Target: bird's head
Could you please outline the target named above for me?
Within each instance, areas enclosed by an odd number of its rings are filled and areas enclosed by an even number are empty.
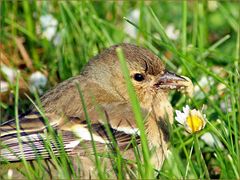
[[[150,51],[144,48],[129,44],[123,43],[125,44],[116,45],[109,48],[104,51],[95,58],[94,64],[92,67],[98,69],[97,72],[101,69],[101,73],[97,73],[94,78],[96,78],[100,80],[104,79],[104,82],[101,82],[103,86],[107,86],[110,91],[115,93],[128,100],[128,94],[124,77],[120,67],[120,63],[116,51],[117,48],[122,48],[129,70],[131,80],[137,94],[140,102],[142,106],[149,106],[154,99],[155,95],[166,97],[170,90],[174,90],[185,91],[190,94],[192,88],[192,84],[190,80],[186,77],[180,76],[174,73],[172,73],[166,70],[164,65],[160,59],[154,54]]]
[[[114,72],[114,76],[112,76],[112,82],[113,86],[115,83],[115,89],[119,89],[119,93],[124,97],[128,96],[127,95],[126,88],[122,88],[123,84],[125,84],[123,76],[121,70],[119,61],[115,50],[119,47],[122,48],[128,66],[131,79],[137,95],[139,99],[140,103],[147,104],[152,101],[157,94],[161,96],[166,96],[170,90],[176,90],[188,93],[190,96],[192,91],[192,83],[190,79],[186,77],[181,76],[166,70],[164,65],[160,59],[154,54],[150,51],[144,48],[140,47],[130,44],[119,44],[121,45],[114,46],[107,51],[111,54],[114,64],[112,71]]]

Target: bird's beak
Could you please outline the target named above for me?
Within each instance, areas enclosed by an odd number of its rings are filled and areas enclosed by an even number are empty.
[[[176,74],[168,71],[165,71],[163,75],[162,75],[158,78],[156,83],[155,86],[159,89],[171,89],[182,90],[188,87],[190,83],[191,85],[192,83],[190,79]]]

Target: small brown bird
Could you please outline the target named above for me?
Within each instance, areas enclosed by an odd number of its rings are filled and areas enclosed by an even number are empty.
[[[54,138],[50,138],[50,142],[47,149],[45,141],[49,138],[45,131],[50,131],[51,127],[61,138],[64,151],[72,157],[80,156],[82,161],[82,171],[89,175],[94,173],[91,162],[87,160],[86,154],[93,152],[91,142],[93,137],[98,153],[107,151],[111,142],[106,129],[106,121],[116,141],[119,148],[126,159],[135,160],[135,155],[133,151],[133,146],[128,146],[132,141],[132,136],[135,135],[137,146],[140,146],[139,136],[141,136],[138,130],[130,102],[125,82],[116,51],[118,47],[123,49],[129,70],[131,79],[140,103],[141,110],[144,121],[145,130],[150,150],[154,150],[154,154],[152,155],[151,162],[156,169],[160,169],[163,163],[168,147],[169,134],[167,124],[172,124],[173,120],[173,109],[168,99],[168,92],[173,89],[187,91],[192,84],[189,79],[167,71],[159,58],[147,49],[129,44],[121,44],[110,47],[92,59],[79,76],[73,77],[61,83],[41,97],[41,103],[45,114],[40,113],[38,108],[33,107],[29,113],[19,116],[19,133],[17,133],[17,128],[15,120],[11,120],[5,123],[0,126],[1,136],[0,134],[1,146],[0,161],[18,162],[24,159],[30,162],[40,157],[48,161],[52,158],[49,148],[56,156],[60,155],[60,151],[56,143],[52,142]],[[88,122],[76,84],[78,84],[84,97],[85,106],[91,123],[91,134],[89,131]],[[50,174],[53,169],[49,168]],[[48,118],[47,122],[44,117]]]

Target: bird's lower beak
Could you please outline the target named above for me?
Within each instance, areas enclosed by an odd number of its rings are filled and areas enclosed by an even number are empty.
[[[174,73],[167,71],[165,71],[163,75],[158,79],[155,85],[158,89],[170,89],[183,90],[187,88],[188,88],[188,86],[192,85],[192,83],[190,79],[186,77],[180,76]]]

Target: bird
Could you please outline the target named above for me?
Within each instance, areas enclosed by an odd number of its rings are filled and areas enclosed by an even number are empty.
[[[38,162],[39,158],[44,160],[46,164],[51,161],[52,157],[49,148],[54,156],[58,157],[64,152],[75,161],[77,156],[81,157],[83,174],[82,177],[93,177],[96,170],[87,156],[94,152],[93,144],[97,153],[103,153],[108,151],[112,146],[114,140],[117,147],[126,159],[133,160],[137,158],[134,152],[134,146],[141,146],[140,133],[135,118],[126,84],[116,50],[122,49],[129,71],[130,79],[138,99],[143,120],[144,128],[149,148],[154,151],[150,161],[154,168],[160,169],[167,154],[169,143],[169,130],[168,126],[173,123],[173,108],[168,98],[170,90],[176,90],[188,93],[192,86],[191,80],[187,77],[178,75],[167,70],[161,59],[148,49],[128,43],[121,43],[123,44],[114,45],[104,50],[90,60],[78,76],[72,77],[60,83],[55,87],[46,92],[40,99],[42,106],[32,105],[27,113],[20,115],[18,118],[19,123],[14,119],[8,121],[0,125],[0,141],[1,145],[0,150],[0,161],[12,165],[24,161],[28,163]],[[61,137],[61,145],[55,142],[56,138],[47,134],[53,132]],[[52,167],[47,169],[50,175],[54,177],[54,171]],[[131,145],[134,135],[135,143]],[[112,139],[108,132],[112,133]],[[49,142],[47,146],[45,141]]]

